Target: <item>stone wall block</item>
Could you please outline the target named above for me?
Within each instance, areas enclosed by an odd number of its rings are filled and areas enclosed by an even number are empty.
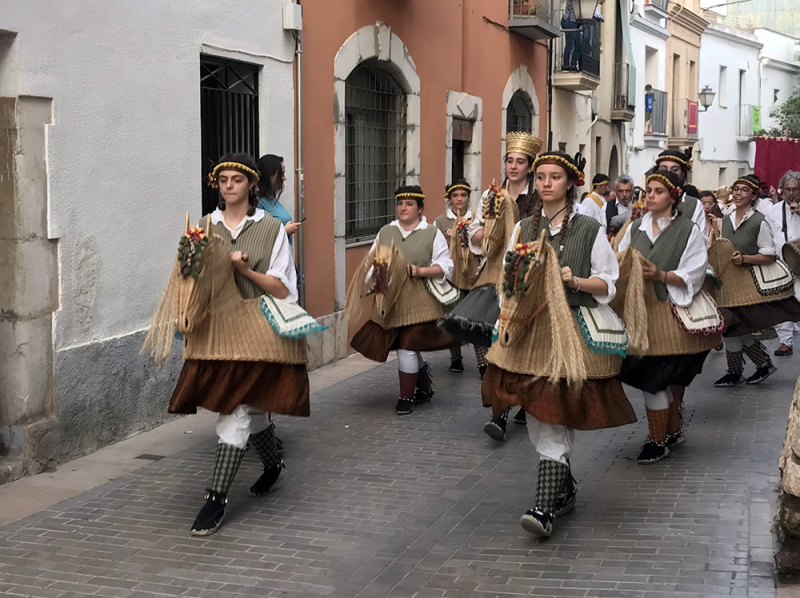
[[[26,318],[48,316],[58,308],[58,268],[56,243],[42,238],[34,238],[26,241],[17,241],[0,239],[0,255],[4,256],[6,264],[0,270],[0,312],[9,317]]]
[[[19,238],[27,238],[33,236],[46,236],[47,226],[47,173],[45,139],[45,126],[52,121],[52,102],[49,98],[27,97],[20,97],[17,104],[18,144],[16,160],[17,182],[16,218],[17,222],[16,228]]]
[[[16,200],[15,155],[17,144],[16,109],[16,98],[0,98],[0,212],[3,216],[0,220],[0,239],[8,239],[15,238],[16,234],[15,217],[9,217],[16,214]]]

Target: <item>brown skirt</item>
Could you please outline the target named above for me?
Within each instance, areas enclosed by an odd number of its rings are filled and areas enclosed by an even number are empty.
[[[400,349],[415,351],[435,351],[460,346],[460,342],[451,335],[438,327],[435,320],[386,330],[372,320],[368,320],[355,335],[351,342],[351,347],[367,358],[379,362],[385,362],[390,351]]]
[[[549,424],[560,425],[579,430],[595,430],[615,427],[636,422],[636,416],[618,378],[596,379],[586,380],[580,388],[569,387],[564,379],[553,385],[545,378],[509,372],[490,363],[482,385],[482,395],[484,406],[490,406],[494,416],[499,416],[508,409],[518,405],[538,420]]]
[[[310,392],[306,364],[283,364],[264,362],[223,361],[201,360],[186,360],[169,405],[169,413],[194,414],[199,407],[222,414],[230,414],[238,405],[246,405],[268,412],[290,415],[310,416],[309,398]]]

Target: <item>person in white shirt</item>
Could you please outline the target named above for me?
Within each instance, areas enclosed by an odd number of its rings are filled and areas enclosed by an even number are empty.
[[[615,180],[615,199],[610,201],[605,204],[605,208],[601,211],[599,221],[602,227],[607,230],[609,224],[613,218],[619,215],[628,216],[630,215],[632,207],[634,180],[627,174],[622,174]]]
[[[591,192],[578,204],[577,211],[593,218],[602,224],[602,214],[606,204],[605,198],[608,193],[610,180],[608,176],[604,174],[596,174],[593,178]]]
[[[800,172],[794,171],[787,171],[780,180],[779,186],[781,201],[774,205],[767,215],[775,240],[776,246],[780,254],[782,247],[788,242],[800,239]],[[776,326],[780,346],[774,352],[774,356],[788,356],[793,354],[793,343],[794,335],[800,333],[800,323],[786,322]],[[795,297],[800,300],[800,276],[795,279]]]

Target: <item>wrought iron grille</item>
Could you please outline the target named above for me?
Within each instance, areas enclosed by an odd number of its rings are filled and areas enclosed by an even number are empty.
[[[392,220],[394,213],[394,193],[397,188],[405,183],[406,169],[407,104],[405,92],[389,73],[375,63],[363,63],[350,74],[346,81],[346,239],[351,244],[367,240],[378,232],[380,228]]]
[[[512,97],[507,107],[507,124],[506,133],[517,132],[522,132],[533,133],[532,126],[532,112],[531,108],[526,100],[524,93],[520,91],[516,91]]]
[[[219,201],[218,192],[207,185],[207,175],[211,167],[224,154],[232,152],[246,153],[257,159],[259,150],[258,83],[259,66],[202,55],[200,64],[201,110],[201,141],[203,193],[202,203],[203,215],[213,210]]]

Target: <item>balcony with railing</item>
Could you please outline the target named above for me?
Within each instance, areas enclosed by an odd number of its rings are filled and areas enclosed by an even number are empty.
[[[669,0],[645,0],[644,4],[644,8],[646,12],[651,12],[658,16],[663,17],[667,17],[668,13],[669,4]]]
[[[669,103],[667,92],[653,89],[653,108],[648,118],[646,102],[645,105],[645,131],[644,133],[646,138],[663,137],[667,137],[667,119]]]
[[[533,40],[548,40],[560,36],[560,29],[552,23],[552,0],[509,0],[509,19],[508,24],[510,31]]]
[[[554,40],[553,67],[553,86],[574,91],[591,91],[597,88],[600,82],[600,22],[593,19],[583,19],[576,21],[574,29],[572,23],[562,22],[563,11],[554,11],[554,23],[560,24],[560,35]]]
[[[669,145],[674,146],[680,146],[689,145],[695,142],[698,137],[697,131],[698,119],[698,102],[685,99],[679,99],[672,102],[672,116],[671,121]]]
[[[736,105],[737,125],[735,136],[738,142],[750,142],[754,137],[754,132],[752,124],[752,115],[753,105]]]
[[[635,117],[635,103],[634,98],[629,97],[629,65],[626,63],[616,63],[614,66],[614,91],[611,115],[612,121],[619,121],[630,122]]]

